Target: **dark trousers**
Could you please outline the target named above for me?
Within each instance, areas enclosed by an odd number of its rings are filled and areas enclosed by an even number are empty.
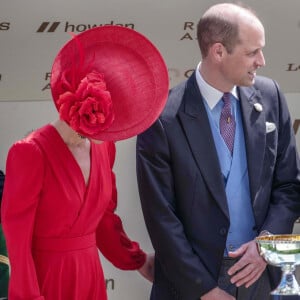
[[[230,282],[230,277],[227,273],[230,267],[234,265],[237,261],[236,259],[228,258],[224,258],[222,264],[221,270],[219,276],[218,283],[219,287],[236,298],[238,300],[265,300],[270,299],[270,295],[271,289],[270,280],[266,269],[258,280],[248,288],[246,288],[243,286],[238,288]]]

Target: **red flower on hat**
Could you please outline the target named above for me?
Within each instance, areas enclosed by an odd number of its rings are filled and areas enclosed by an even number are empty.
[[[108,128],[114,120],[114,115],[112,102],[110,93],[107,89],[104,79],[104,75],[96,71],[92,71],[83,78],[79,84],[75,92],[67,91],[60,95],[57,102],[61,119],[65,121],[77,132],[83,135],[92,136]]]

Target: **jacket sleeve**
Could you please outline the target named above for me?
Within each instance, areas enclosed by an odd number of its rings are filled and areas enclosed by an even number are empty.
[[[176,187],[174,183],[172,160],[167,137],[163,122],[160,119],[146,131],[137,137],[137,175],[139,192],[146,225],[155,251],[155,257],[159,262],[167,278],[170,282],[185,299],[199,299],[200,295],[204,294],[218,285],[206,267],[207,262],[203,262],[199,256],[195,253],[188,239],[186,231],[178,214],[178,209],[177,205],[181,205],[176,200]]]
[[[14,144],[10,149],[7,157],[6,166],[6,176],[3,194],[2,209],[2,221],[3,229],[7,245],[8,255],[11,266],[11,276],[9,282],[9,293],[8,298],[11,300],[45,300],[40,291],[36,271],[32,255],[32,239],[35,216],[42,184],[43,176],[43,160],[41,152],[35,144],[21,141]]]
[[[116,180],[115,175],[112,169],[114,163],[116,150],[114,143],[109,143],[108,148],[111,168],[112,188],[112,196],[108,207],[98,227],[96,234],[97,244],[102,254],[115,266],[120,269],[127,270],[135,270],[140,268],[145,263],[146,255],[141,249],[138,243],[130,239],[125,232],[120,217],[115,212],[117,205],[117,197]]]
[[[273,153],[268,155],[270,156],[274,155],[274,170],[272,180],[272,189],[270,197],[269,210],[261,230],[267,230],[275,234],[291,233],[292,232],[295,220],[300,216],[300,203],[299,199],[300,191],[300,165],[297,147],[294,133],[288,108],[285,97],[276,82],[274,82],[276,95],[270,101],[270,107],[274,108],[275,102],[278,107],[278,114],[274,120],[278,130],[277,146],[272,149]]]

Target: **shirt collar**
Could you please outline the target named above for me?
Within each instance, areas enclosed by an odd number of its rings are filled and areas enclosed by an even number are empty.
[[[200,90],[203,97],[206,101],[210,108],[212,110],[222,97],[224,93],[216,89],[207,83],[203,78],[200,72],[200,66],[201,62],[199,62],[199,63],[196,70],[196,79],[199,89]],[[237,99],[238,99],[237,88],[235,85],[231,91],[230,91],[233,96]]]

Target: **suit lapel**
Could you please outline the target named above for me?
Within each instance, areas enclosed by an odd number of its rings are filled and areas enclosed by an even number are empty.
[[[263,165],[263,161],[265,153],[266,137],[265,113],[262,109],[261,113],[254,108],[254,103],[258,103],[262,104],[262,98],[260,92],[253,87],[240,87],[239,90],[241,103],[241,107],[244,130],[247,158],[249,179],[250,183],[250,188],[252,201],[255,201],[255,196],[257,192],[260,181]]]
[[[179,113],[179,117],[187,139],[196,162],[211,193],[218,203],[224,214],[229,218],[228,208],[226,198],[225,189],[213,138],[204,104],[195,78],[195,74],[193,74],[187,83],[187,87],[184,96],[184,105]]]
[[[217,154],[204,103],[195,78],[195,73],[189,78],[184,96],[184,105],[179,113],[179,117],[187,139],[196,162],[211,193],[216,200],[226,216],[228,216],[228,210],[224,185]],[[254,103],[258,103],[262,104],[262,98],[260,92],[253,87],[239,87],[239,93],[244,130],[250,187],[252,201],[255,201],[255,196],[259,187],[265,152],[266,136],[265,113],[263,109],[260,113],[254,107]]]

